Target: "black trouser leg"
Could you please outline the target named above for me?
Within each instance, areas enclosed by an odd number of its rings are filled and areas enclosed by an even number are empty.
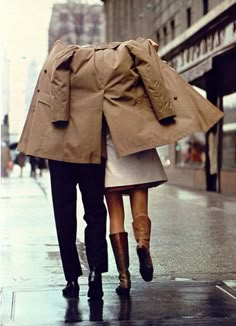
[[[76,245],[77,222],[76,213],[76,203],[77,195],[76,193],[78,164],[68,163],[50,160],[49,161],[49,168],[51,180],[51,184],[52,196],[54,212],[57,234],[62,262],[65,278],[68,281],[76,280],[82,273],[81,267]]]
[[[85,164],[81,166],[79,180],[79,185],[80,189],[85,213],[84,218],[87,224],[85,231],[85,241],[87,258],[90,270],[94,268],[100,273],[107,272],[108,268],[108,256],[107,252],[106,229],[106,208],[104,202],[104,187],[105,165],[105,160],[100,164]]]

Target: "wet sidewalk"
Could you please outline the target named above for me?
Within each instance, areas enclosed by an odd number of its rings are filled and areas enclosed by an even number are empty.
[[[87,282],[88,270],[83,239],[83,223],[79,217],[78,243],[84,275],[80,278],[80,300],[65,300],[60,293],[65,282],[62,272],[52,212],[48,171],[42,178],[31,179],[26,168],[23,178],[19,178],[17,169],[10,177],[1,181],[1,229],[0,233],[1,249],[1,273],[0,278],[1,294],[1,315],[0,326],[61,326],[70,324],[75,325],[181,325],[236,325],[236,259],[235,255],[236,237],[236,211],[235,196],[192,191],[168,185],[155,189],[150,195],[150,213],[153,217],[152,224],[152,253],[155,269],[154,281],[146,283],[140,278],[129,212],[128,213],[126,227],[129,234],[130,250],[130,270],[132,277],[132,286],[130,298],[120,299],[115,292],[118,280],[112,253],[109,244],[109,273],[104,274],[104,299],[90,302],[87,298]],[[78,217],[83,214],[81,206],[78,202]],[[128,201],[125,205],[128,211]],[[154,218],[157,211],[158,218]]]
[[[155,325],[236,325],[236,298],[235,283],[220,282],[216,283],[212,282],[174,281],[164,281],[160,282],[144,283],[138,282],[133,285],[133,289],[129,298],[119,298],[114,292],[114,284],[105,283],[104,290],[105,294],[103,300],[87,301],[87,286],[82,284],[79,299],[74,299],[66,300],[61,295],[61,288],[55,287],[48,288],[16,289],[4,288],[2,296],[3,326],[12,325],[24,325],[35,326],[43,325],[47,326],[66,325],[71,322],[74,325],[144,325],[148,326]]]

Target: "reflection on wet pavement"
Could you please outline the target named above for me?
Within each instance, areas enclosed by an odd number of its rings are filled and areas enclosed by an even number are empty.
[[[61,325],[62,322],[67,323],[75,323],[84,321],[99,322],[103,321],[103,325],[110,325],[110,322],[119,321],[143,321],[144,323],[153,321],[160,322],[166,320],[172,321],[176,320],[184,322],[185,318],[192,320],[193,324],[197,323],[200,325],[216,325],[215,321],[231,321],[236,320],[236,311],[235,290],[231,289],[234,295],[229,295],[227,285],[221,282],[216,283],[212,282],[170,281],[146,283],[139,282],[134,284],[134,287],[129,298],[121,298],[115,294],[113,284],[106,283],[104,290],[104,298],[101,300],[88,300],[86,286],[82,284],[79,299],[67,299],[63,298],[59,289],[41,288],[29,290],[28,291],[19,289],[12,292],[8,289],[8,297],[6,289],[3,296],[4,307],[7,305],[7,300],[14,303],[4,314],[4,321],[14,320],[15,325]],[[225,291],[221,290],[225,287]],[[178,325],[174,323],[170,325]]]

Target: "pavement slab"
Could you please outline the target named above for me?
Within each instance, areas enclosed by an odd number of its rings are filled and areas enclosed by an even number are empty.
[[[103,300],[99,300],[89,301],[87,297],[87,285],[83,284],[80,287],[80,295],[79,299],[66,299],[62,297],[60,287],[42,287],[29,289],[19,288],[3,288],[2,295],[3,326],[50,326],[59,326],[71,324],[76,325],[146,325],[236,325],[236,298],[235,281],[224,282],[194,281],[163,281],[161,282],[137,282],[132,284],[131,294],[129,298],[121,298],[115,294],[113,283],[104,283],[104,295]]]

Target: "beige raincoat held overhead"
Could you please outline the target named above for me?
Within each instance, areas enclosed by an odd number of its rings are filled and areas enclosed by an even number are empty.
[[[85,163],[99,163],[103,149],[102,122],[104,116],[108,125],[117,154],[121,156],[172,143],[196,131],[201,131],[205,132],[222,117],[223,113],[200,95],[171,68],[158,57],[155,46],[148,40],[141,38],[134,40],[81,47],[76,45],[65,46],[60,40],[55,43],[40,73],[22,135],[17,149],[29,155],[68,162]],[[175,123],[168,125],[162,124],[163,119],[175,116]]]

